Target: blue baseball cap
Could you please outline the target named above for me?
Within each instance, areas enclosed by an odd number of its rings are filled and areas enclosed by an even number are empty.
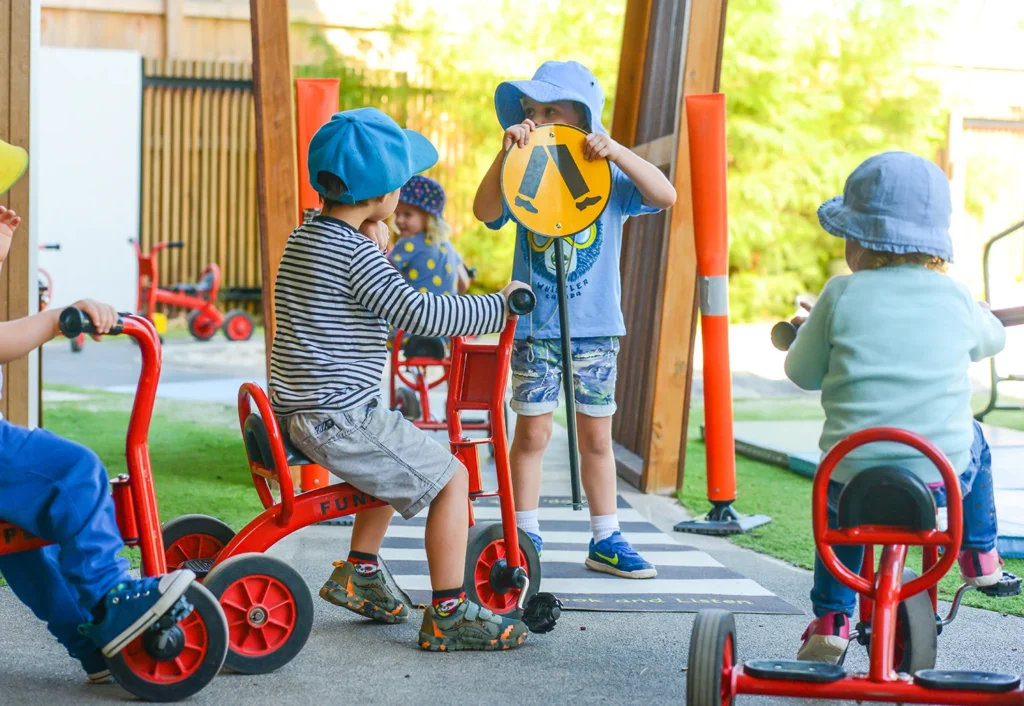
[[[952,209],[949,183],[945,173],[929,160],[906,152],[886,152],[869,158],[854,170],[846,181],[843,195],[831,199],[820,206],[817,213],[820,224],[830,234],[853,241],[866,249],[897,254],[922,253],[938,257],[948,262],[953,262],[953,246],[949,231]]]
[[[585,108],[592,132],[607,133],[600,121],[605,100],[602,88],[593,73],[586,66],[574,61],[548,61],[541,65],[530,81],[507,81],[498,85],[495,94],[495,106],[498,119],[504,130],[524,121],[526,116],[520,101],[525,96],[539,103],[550,103],[558,101],[572,101],[582,104]]]
[[[347,204],[381,196],[399,189],[414,175],[435,165],[438,159],[437,151],[426,137],[412,130],[403,129],[391,118],[376,108],[369,107],[335,113],[315,134],[310,143],[307,162],[311,186],[320,194]],[[347,190],[337,198],[328,194],[317,178],[319,172],[327,172],[337,176],[344,182]]]

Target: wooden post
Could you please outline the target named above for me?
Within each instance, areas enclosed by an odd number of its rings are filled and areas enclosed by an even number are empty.
[[[164,57],[167,59],[182,58],[182,38],[184,30],[184,0],[165,0],[165,50]]]
[[[671,215],[671,236],[668,243],[666,287],[662,293],[663,321],[676,323],[663,328],[659,347],[669,347],[675,353],[663,364],[659,355],[658,374],[667,373],[666,383],[656,386],[655,396],[682,393],[684,401],[678,426],[678,455],[673,474],[667,463],[659,466],[657,475],[650,484],[657,489],[674,490],[682,487],[685,463],[693,371],[693,351],[697,325],[697,277],[694,238],[686,112],[681,105],[685,95],[718,92],[727,6],[727,0],[692,0],[680,101],[677,149],[673,179],[678,197]]]
[[[32,0],[0,0],[0,139],[25,149],[31,154],[29,135],[30,101],[30,73]],[[30,314],[30,282],[34,281],[35,274],[31,269],[30,229],[32,225],[29,209],[29,176],[27,172],[16,185],[0,198],[0,202],[16,211],[23,219],[0,274],[0,321],[20,318]],[[15,424],[30,426],[36,421],[30,418],[30,366],[29,355],[4,365],[3,390],[0,408],[4,418]]]
[[[628,0],[625,13],[623,32],[611,135],[619,143],[628,146],[635,144],[639,110],[641,99],[653,0]]]
[[[257,152],[257,191],[263,289],[262,301],[265,331],[267,376],[270,377],[270,355],[274,332],[273,288],[279,263],[288,237],[297,224],[298,203],[291,67],[288,40],[289,25],[287,3],[282,0],[250,0],[252,33]]]

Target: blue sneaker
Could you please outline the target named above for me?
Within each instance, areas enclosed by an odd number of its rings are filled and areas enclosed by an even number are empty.
[[[79,631],[94,642],[101,650],[104,657],[110,658],[116,655],[133,640],[159,621],[168,623],[165,627],[169,628],[190,614],[194,608],[183,596],[196,577],[191,570],[184,569],[172,572],[160,577],[136,579],[120,583],[108,592],[102,601],[104,610],[100,622],[90,622],[79,627]]]
[[[105,684],[112,681],[112,675],[109,669],[105,658],[100,650],[96,650],[80,658],[80,662],[87,675],[88,682],[91,684]]]
[[[588,558],[585,563],[587,567],[592,570],[607,573],[626,578],[640,579],[653,578],[657,576],[657,570],[653,565],[639,556],[620,532],[616,531],[611,536],[596,543],[591,539]]]
[[[541,555],[543,546],[543,540],[541,536],[530,532],[526,531],[526,533],[533,543],[537,551],[538,557]]]

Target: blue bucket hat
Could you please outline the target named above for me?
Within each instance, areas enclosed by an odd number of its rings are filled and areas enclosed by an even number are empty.
[[[404,185],[412,176],[433,166],[438,160],[437,151],[427,138],[414,131],[400,128],[396,122],[379,110],[368,107],[337,113],[315,133],[310,143],[307,162],[311,186],[320,194],[347,204],[381,196],[392,192]],[[337,198],[327,193],[325,187],[319,183],[317,176],[322,171],[336,175],[344,182],[347,190]]]
[[[446,199],[444,190],[440,183],[433,179],[423,176],[413,176],[401,189],[399,201],[419,208],[425,212],[443,220],[443,211]]]
[[[524,121],[526,116],[520,101],[525,96],[537,102],[548,103],[559,101],[572,101],[581,103],[585,108],[592,132],[608,133],[600,121],[605,100],[603,92],[595,76],[588,68],[577,62],[548,61],[541,65],[530,81],[507,81],[499,84],[495,92],[495,104],[497,116],[503,129],[507,129]]]
[[[953,247],[949,231],[952,209],[949,182],[942,170],[926,159],[904,152],[887,152],[869,158],[854,170],[846,181],[843,195],[829,200],[820,206],[817,213],[820,224],[830,234],[853,241],[867,249],[898,254],[925,253],[952,263]]]

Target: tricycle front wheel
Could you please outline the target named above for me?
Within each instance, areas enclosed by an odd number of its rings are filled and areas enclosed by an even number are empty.
[[[518,619],[522,616],[522,611],[518,609],[520,590],[503,585],[500,579],[502,570],[507,566],[508,554],[501,523],[479,523],[470,528],[466,554],[465,587],[467,597],[495,613]],[[532,541],[524,530],[518,528],[519,564],[526,572],[529,582],[527,601],[539,591],[541,580],[540,558]]]

